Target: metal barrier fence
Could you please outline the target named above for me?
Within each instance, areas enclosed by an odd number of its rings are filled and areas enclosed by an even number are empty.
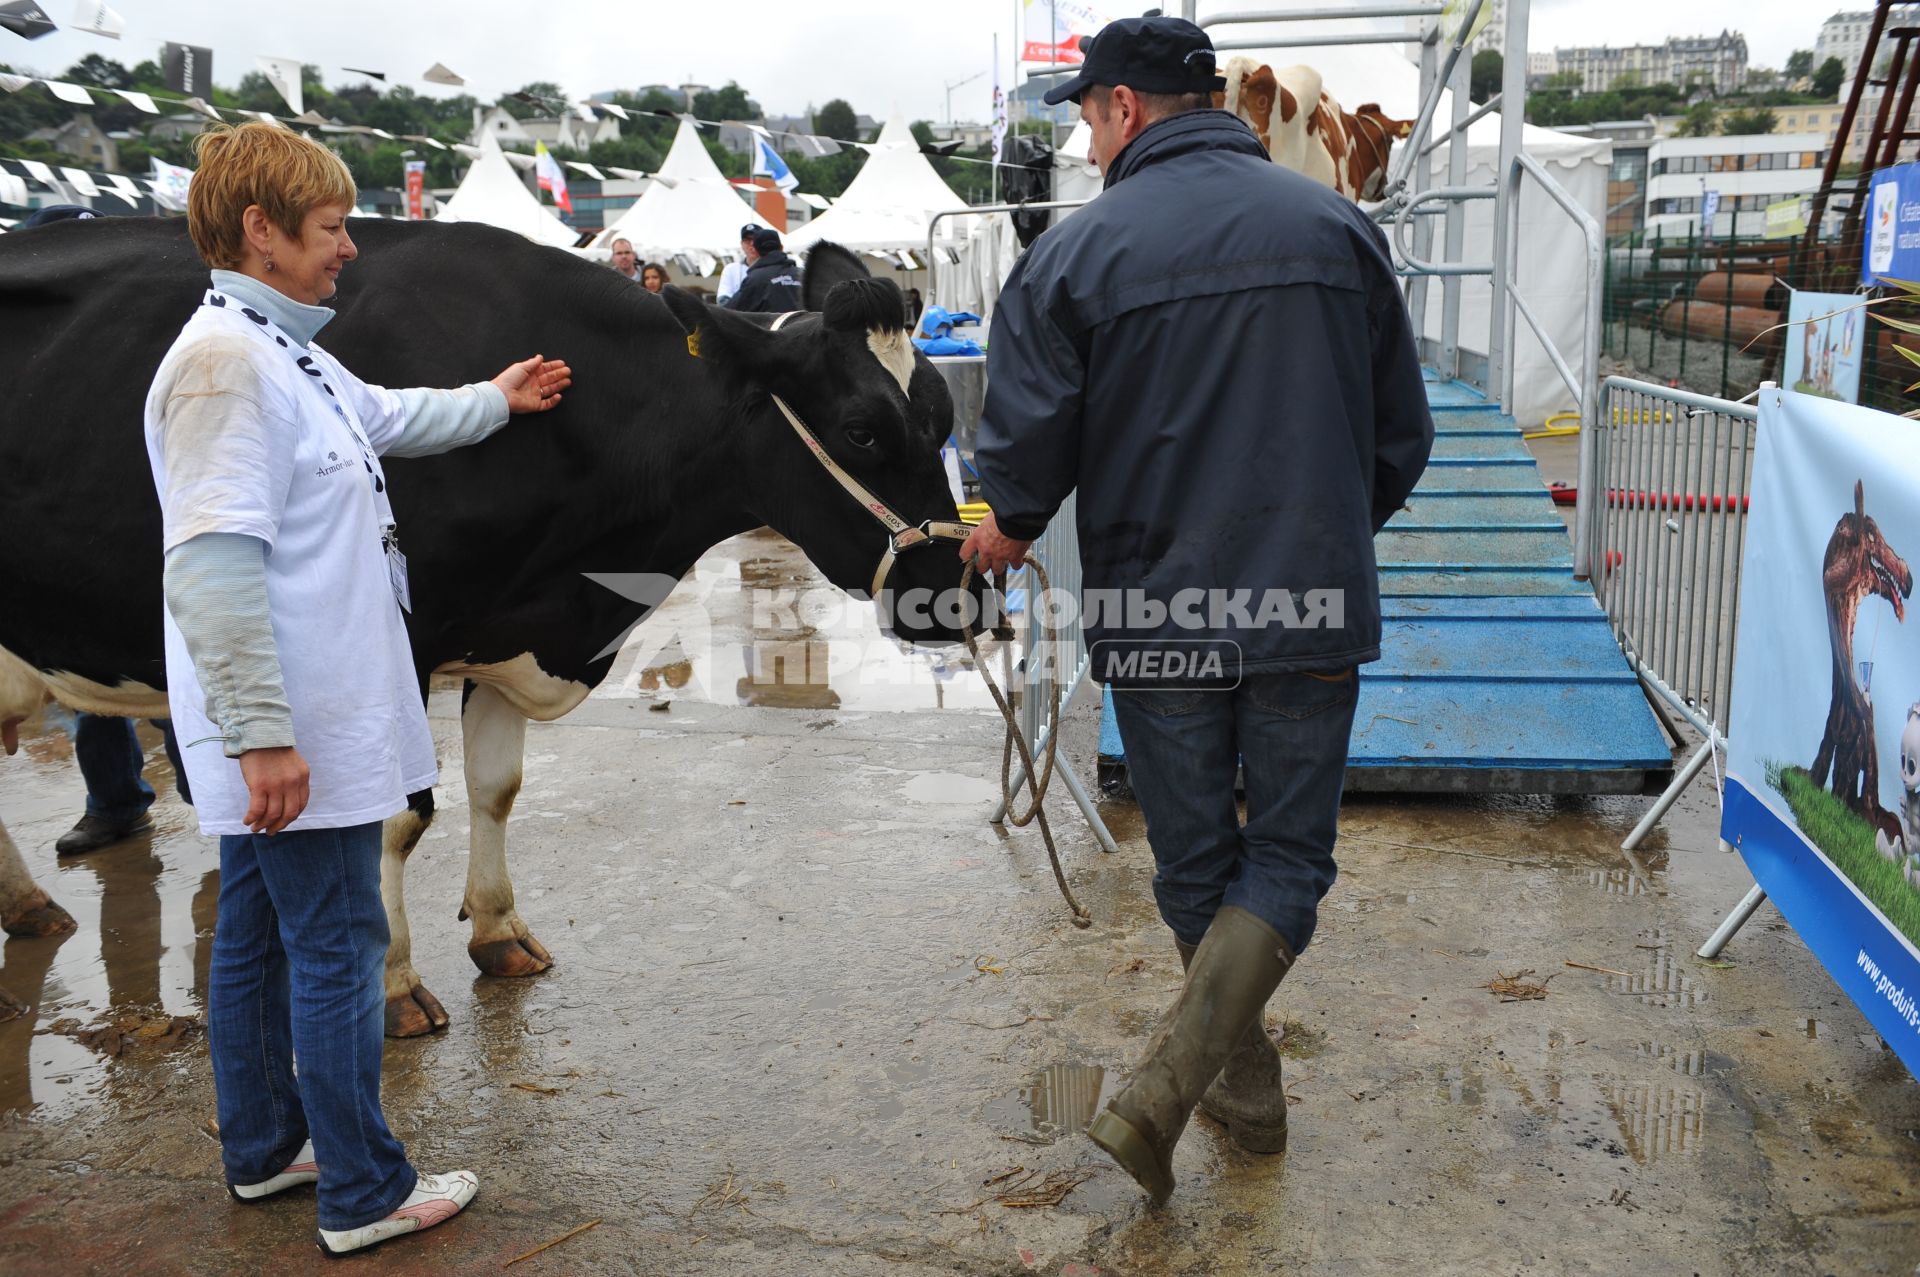
[[[1659,709],[1663,703],[1707,738],[1623,844],[1634,849],[1707,763],[1727,732],[1741,568],[1757,412],[1750,406],[1618,376],[1605,381],[1599,411],[1584,432],[1575,527],[1590,548],[1592,585],[1626,657]]]
[[[1076,521],[1077,495],[1070,495],[1030,552],[1048,574],[1051,590],[1071,615],[1063,616],[1051,649],[1042,635],[1047,600],[1039,599],[1036,574],[1024,567],[1009,580],[1009,592],[1024,590],[1023,610],[1027,623],[1017,631],[1015,652],[1008,672],[1007,685],[1015,693],[1018,721],[1036,759],[1042,755],[1057,724],[1047,722],[1055,686],[1059,685],[1062,714],[1089,677],[1091,659],[1081,621],[1082,571]],[[1054,776],[1067,788],[1105,852],[1116,852],[1117,846],[1071,760],[1062,749]],[[1017,792],[1027,774],[1024,766],[1016,763],[1012,788]],[[1007,813],[1004,800],[989,817],[989,823],[1000,823]]]

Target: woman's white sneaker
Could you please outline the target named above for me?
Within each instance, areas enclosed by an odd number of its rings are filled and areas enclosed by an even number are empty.
[[[344,1255],[398,1237],[433,1227],[458,1214],[477,1193],[477,1177],[471,1172],[462,1170],[440,1175],[420,1174],[415,1189],[392,1214],[367,1226],[343,1230],[318,1229],[317,1240],[322,1251],[330,1256]]]
[[[312,1142],[308,1140],[302,1146],[290,1164],[278,1174],[260,1183],[248,1185],[228,1184],[230,1195],[237,1201],[250,1204],[293,1187],[316,1182],[318,1178],[318,1169]]]

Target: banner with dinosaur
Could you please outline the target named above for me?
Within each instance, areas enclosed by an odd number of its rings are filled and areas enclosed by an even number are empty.
[[[1920,422],[1771,387],[1761,391],[1751,506],[1743,557],[1722,830],[1781,913],[1912,1071],[1920,1072],[1920,619],[1908,615],[1920,551]]]

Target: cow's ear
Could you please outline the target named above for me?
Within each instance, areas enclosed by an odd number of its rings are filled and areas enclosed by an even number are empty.
[[[738,313],[711,305],[687,290],[669,285],[660,295],[687,336],[687,352],[697,358],[731,364],[757,373],[771,361],[780,340],[776,335]]]
[[[826,299],[836,286],[847,281],[870,278],[871,272],[855,253],[839,244],[821,240],[808,251],[803,280],[803,309],[823,313],[827,308]]]

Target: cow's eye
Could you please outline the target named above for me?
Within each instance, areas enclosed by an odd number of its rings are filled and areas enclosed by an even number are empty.
[[[870,450],[876,446],[876,437],[871,431],[861,428],[851,428],[846,431],[846,439],[856,447]]]

